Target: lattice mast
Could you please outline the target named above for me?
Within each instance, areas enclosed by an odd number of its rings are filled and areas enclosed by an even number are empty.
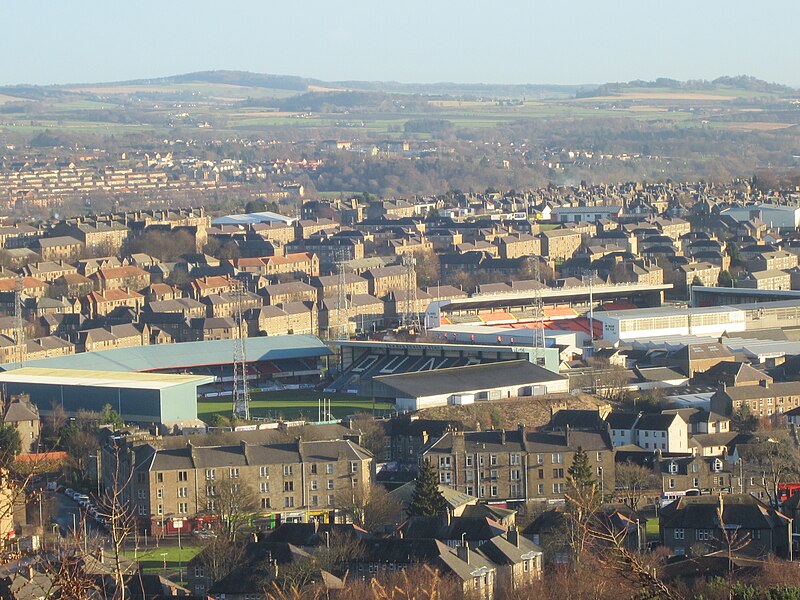
[[[23,307],[24,275],[19,275],[16,280],[14,299],[15,310],[14,315],[15,342],[19,365],[20,368],[24,365],[25,357],[25,331],[24,327],[25,323],[23,316]]]
[[[534,277],[536,284],[534,291],[534,320],[533,341],[535,364],[543,366],[545,362],[545,344],[544,321],[544,308],[542,290],[543,285],[541,271],[540,256],[534,256]]]
[[[244,309],[245,287],[242,281],[235,278],[231,284],[231,292],[235,300],[235,320],[237,327],[237,336],[234,342],[233,363],[233,398],[232,411],[235,418],[250,420],[250,397],[247,376],[247,357],[246,350],[247,326],[244,316]]]
[[[416,258],[412,255],[404,254],[402,258],[402,263],[405,268],[404,279],[404,288],[403,309],[401,317],[401,326],[408,329],[416,332],[421,329],[419,314],[417,310],[417,296],[416,273],[415,269],[416,263]]]
[[[338,279],[336,305],[336,319],[335,332],[332,337],[339,338],[347,338],[349,335],[349,306],[347,296],[347,276],[345,254],[344,249],[338,249],[336,253],[337,259],[337,273]]]

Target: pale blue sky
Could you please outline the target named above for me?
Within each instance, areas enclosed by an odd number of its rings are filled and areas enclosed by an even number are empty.
[[[800,56],[796,31],[800,9],[799,0],[506,0],[399,0],[391,3],[384,0],[217,0],[137,0],[0,0],[0,84],[116,81],[169,75],[202,70],[231,69],[329,79],[394,80],[406,82],[589,83],[670,77],[678,79],[712,79],[720,75],[749,74],[766,80],[800,86]]]

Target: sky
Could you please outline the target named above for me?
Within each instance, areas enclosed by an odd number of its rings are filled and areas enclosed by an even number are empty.
[[[800,4],[797,0],[529,0],[326,0],[216,0],[128,0],[0,0],[0,84],[52,84],[118,81],[165,76],[196,71],[226,69],[309,77],[325,80],[379,80],[424,83],[446,81],[452,82],[582,84],[668,77],[683,80],[745,74],[778,83],[800,86],[800,50],[795,40]]]

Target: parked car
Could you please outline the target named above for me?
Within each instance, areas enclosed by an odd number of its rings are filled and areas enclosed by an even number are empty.
[[[64,494],[69,497],[72,498],[72,497],[75,492],[72,488],[67,488],[64,490]]]

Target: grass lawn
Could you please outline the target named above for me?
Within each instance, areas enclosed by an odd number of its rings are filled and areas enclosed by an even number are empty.
[[[659,522],[658,518],[648,518],[646,524],[646,535],[648,540],[657,540],[659,537]]]
[[[331,408],[334,418],[342,418],[350,414],[361,412],[372,412],[373,406],[371,399],[348,394],[334,394],[305,390],[286,390],[275,392],[253,392],[250,407],[252,416],[257,417],[283,418],[289,420],[300,418],[316,421],[318,413],[318,399],[322,398],[331,399]],[[215,413],[230,418],[232,411],[231,398],[221,399],[211,399],[207,401],[198,400],[198,418],[208,421]],[[393,404],[378,401],[375,405],[377,415],[394,410]]]
[[[177,546],[165,546],[157,548],[151,548],[145,551],[139,550],[137,554],[132,551],[127,551],[124,553],[127,558],[134,559],[134,555],[144,571],[150,573],[159,573],[163,572],[164,558],[167,562],[167,571],[173,571],[178,569],[180,565],[185,569],[188,562],[201,550],[200,546],[189,545],[183,544],[183,548],[179,550]],[[161,555],[166,552],[166,556]]]

